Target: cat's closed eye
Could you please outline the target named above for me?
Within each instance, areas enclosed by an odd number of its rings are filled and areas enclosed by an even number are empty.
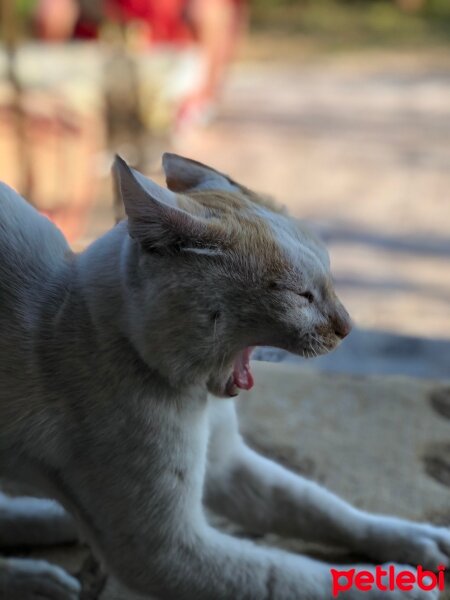
[[[303,292],[298,292],[298,291],[282,285],[276,282],[271,282],[268,286],[270,290],[279,291],[288,291],[294,293],[299,296],[306,299],[309,303],[313,303],[315,299],[314,294],[308,290]]]

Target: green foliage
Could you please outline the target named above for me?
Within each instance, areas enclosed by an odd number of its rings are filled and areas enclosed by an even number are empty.
[[[16,4],[17,10],[20,15],[24,17],[28,17],[32,12],[34,9],[36,5],[36,0],[16,0]]]
[[[424,7],[424,11],[427,15],[435,17],[435,18],[450,19],[450,4],[449,0],[428,0]]]
[[[426,0],[410,2],[410,11],[406,0],[251,0],[252,18],[253,27],[258,30],[269,30],[301,35],[316,40],[328,47],[371,45],[424,45],[450,43],[450,0]]]

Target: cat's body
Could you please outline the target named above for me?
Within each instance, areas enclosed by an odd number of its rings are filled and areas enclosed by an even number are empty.
[[[331,598],[330,565],[231,538],[210,528],[203,514],[202,502],[251,528],[347,546],[379,561],[392,560],[433,567],[449,563],[450,535],[446,529],[364,514],[318,486],[253,453],[240,438],[232,397],[253,384],[248,359],[252,345],[276,345],[306,355],[332,349],[350,330],[348,316],[332,290],[326,253],[314,238],[226,177],[199,164],[169,155],[164,163],[171,193],[116,162],[117,185],[129,217],[78,256],[72,254],[60,233],[5,185],[0,193],[0,474],[36,486],[63,504],[111,573],[130,589],[165,600],[323,600]],[[22,499],[22,507],[0,496],[0,543],[50,542],[75,536],[72,522],[58,506],[48,501]],[[72,578],[45,563],[11,559],[0,563],[0,599],[5,600],[76,599],[79,587]],[[436,597],[415,588],[407,598]],[[359,598],[361,593],[353,589],[346,598]],[[385,594],[389,598],[405,597],[394,591]]]

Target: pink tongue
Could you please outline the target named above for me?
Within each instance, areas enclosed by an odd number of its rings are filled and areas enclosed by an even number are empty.
[[[238,388],[246,390],[250,390],[254,385],[254,381],[253,376],[250,370],[250,364],[249,366],[250,357],[253,347],[249,347],[240,352],[234,364],[233,377],[234,383]]]

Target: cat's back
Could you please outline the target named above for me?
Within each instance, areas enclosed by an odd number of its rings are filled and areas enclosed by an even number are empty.
[[[34,291],[38,292],[62,262],[70,251],[67,243],[61,232],[47,219],[41,215],[18,194],[5,184],[0,181],[0,318],[14,308],[14,302],[17,308],[23,301],[32,299]]]
[[[61,287],[61,280],[68,264],[66,257],[72,253],[62,233],[47,219],[41,215],[18,194],[0,181],[0,454],[7,443],[4,430],[1,425],[20,421],[25,407],[30,412],[34,397],[39,395],[40,384],[36,346],[36,340],[42,326],[43,313],[48,309]]]

